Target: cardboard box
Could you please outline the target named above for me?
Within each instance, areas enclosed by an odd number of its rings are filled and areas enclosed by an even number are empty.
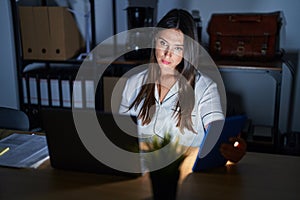
[[[49,45],[52,41],[50,36],[51,32],[48,21],[48,13],[47,7],[40,7],[36,8],[33,8],[34,30],[35,35],[34,36],[37,48],[37,52],[36,53],[37,59],[47,60],[48,58],[52,58],[49,53],[50,47],[49,49]]]
[[[44,6],[42,7],[36,6],[32,7],[19,7],[20,15],[21,37],[22,41],[23,55],[24,59],[51,60],[66,60],[71,58],[78,54],[84,47],[84,42],[75,20],[72,14],[68,11],[66,7],[50,7]]]
[[[23,57],[26,59],[38,59],[37,52],[38,50],[37,43],[35,40],[35,36],[37,35],[35,32],[35,26],[33,22],[34,22],[33,11],[32,7],[20,7],[19,11],[20,15],[20,19],[21,39],[22,43]]]

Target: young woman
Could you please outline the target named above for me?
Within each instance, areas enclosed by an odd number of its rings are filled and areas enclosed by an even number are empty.
[[[154,135],[163,138],[167,132],[175,138],[179,139],[180,144],[187,146],[200,146],[205,134],[205,130],[212,121],[224,119],[224,113],[217,83],[213,81],[210,77],[201,72],[200,46],[197,42],[197,30],[193,18],[189,12],[181,9],[173,9],[166,14],[158,23],[154,38],[154,48],[152,49],[149,67],[145,70],[130,77],[126,83],[123,93],[119,112],[137,116],[140,126],[140,133],[142,138],[151,139]],[[230,144],[222,144],[221,151],[228,160],[236,162],[240,160],[246,151],[246,142],[239,138],[231,138],[232,141],[238,141],[240,146],[236,147]]]

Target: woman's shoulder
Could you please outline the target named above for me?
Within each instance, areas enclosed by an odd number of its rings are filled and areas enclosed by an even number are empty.
[[[202,73],[198,73],[196,76],[195,83],[195,88],[200,89],[204,89],[216,83],[208,76]]]
[[[130,76],[127,81],[127,84],[139,84],[143,83],[148,71],[148,69],[144,69],[146,70],[141,71]]]

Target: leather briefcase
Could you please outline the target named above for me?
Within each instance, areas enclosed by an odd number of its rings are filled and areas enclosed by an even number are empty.
[[[212,57],[222,59],[227,58],[259,60],[268,60],[273,59],[280,55],[279,41],[281,24],[280,10],[275,12],[267,13],[222,13],[212,14],[211,18],[208,25],[207,30],[209,37],[209,51]]]

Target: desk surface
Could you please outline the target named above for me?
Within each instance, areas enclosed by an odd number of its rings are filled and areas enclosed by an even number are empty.
[[[201,173],[192,173],[191,168],[198,150],[194,149],[191,154],[183,163],[179,182],[178,199],[243,199],[273,199],[299,199],[300,193],[299,187],[300,183],[300,157],[286,156],[280,155],[256,153],[248,152],[244,158],[239,163]],[[49,160],[38,169],[24,169],[0,168],[0,199],[67,199],[139,199],[148,200],[152,199],[151,187],[149,178],[147,174],[138,178],[130,179],[123,177],[68,171],[53,169],[49,166]]]

